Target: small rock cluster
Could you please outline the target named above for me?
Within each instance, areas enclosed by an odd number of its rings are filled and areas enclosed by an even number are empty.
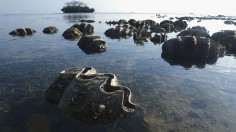
[[[105,35],[113,39],[128,38],[132,36],[133,35],[134,42],[137,44],[143,44],[143,42],[147,41],[148,38],[155,44],[161,43],[165,41],[167,38],[168,37],[164,34],[167,33],[175,31],[179,31],[183,30],[187,28],[187,22],[182,20],[173,21],[169,20],[165,20],[159,23],[156,23],[155,21],[147,19],[148,20],[138,21],[140,20],[131,19],[128,21],[121,19],[118,21],[112,21],[106,22],[107,24],[112,25],[118,25],[114,28],[111,28],[105,31]],[[151,35],[152,33],[157,33],[152,37]]]
[[[94,33],[94,27],[90,24],[80,23],[82,24],[75,24],[69,28],[65,31],[64,32],[62,35],[65,39],[78,39],[83,35],[90,35]]]
[[[82,23],[78,24],[75,24],[63,32],[62,36],[66,39],[74,40],[79,39],[78,45],[84,52],[89,54],[91,53],[104,52],[107,46],[106,42],[101,39],[101,37],[97,36],[92,36],[92,35],[94,32],[94,27],[90,24],[83,23],[85,22],[89,23],[96,22],[92,20],[82,20],[81,19]],[[19,28],[10,32],[9,34],[13,36],[21,36],[32,35],[36,32],[34,29],[30,28]],[[54,26],[50,26],[43,29],[43,33],[48,34],[53,34],[58,32],[58,29]],[[82,35],[82,39],[81,37]]]

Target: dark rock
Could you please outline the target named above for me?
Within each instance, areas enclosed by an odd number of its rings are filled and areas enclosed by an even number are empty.
[[[197,59],[198,59],[217,58],[219,54],[220,48],[221,48],[219,44],[215,41],[208,38],[197,37],[193,36],[190,36],[186,37],[180,37],[168,40],[169,41],[165,41],[162,47],[163,54],[165,54],[182,57],[184,58]]]
[[[114,25],[119,23],[117,21],[113,21],[109,20],[111,21],[106,21],[105,23],[110,25]]]
[[[120,25],[128,24],[129,23],[125,20],[121,19],[117,22],[119,26]]]
[[[217,60],[219,56],[219,54],[224,51],[223,50],[219,43],[211,39],[202,37],[191,36],[187,36],[185,37],[181,37],[175,38],[165,41],[163,45],[162,46],[162,58],[163,58],[168,62],[173,65],[179,64],[185,67],[188,67],[194,64],[195,64],[200,68],[204,67],[206,63],[207,64],[214,64]]]
[[[236,35],[232,35],[232,36],[225,37],[219,41],[220,44],[224,47],[225,47],[227,53],[234,54],[236,54]]]
[[[70,28],[69,28],[65,31],[64,32],[62,35],[65,39],[78,39],[82,36],[82,32],[76,28],[72,27]]]
[[[177,17],[176,19],[182,20],[186,20],[190,21],[196,19],[193,17]]]
[[[90,35],[94,33],[94,27],[90,24],[83,23],[79,24],[74,24],[72,27],[76,28],[80,31],[85,35]]]
[[[201,26],[194,26],[190,29],[196,30],[195,29],[204,31],[208,33],[208,31],[205,27]]]
[[[129,24],[126,20],[122,19],[118,20],[120,21],[113,21],[109,20],[111,21],[107,21],[104,23],[111,25],[117,25],[115,24],[122,25]]]
[[[113,39],[127,38],[131,36],[132,34],[131,30],[129,28],[125,28],[120,26],[116,26],[115,28],[111,28],[107,30],[106,30],[104,34],[108,37],[112,38]]]
[[[210,38],[210,35],[205,31],[198,29],[191,29],[189,30],[185,30],[179,33],[177,36],[196,36]]]
[[[154,20],[146,19],[148,20],[144,20],[145,24],[148,26],[157,25],[157,24]]]
[[[136,36],[138,38],[147,38],[151,37],[151,32],[147,31],[149,30],[145,28],[140,28],[135,31],[135,35],[133,36]]]
[[[135,26],[135,25],[137,21],[134,19],[130,19],[128,22],[130,25]]]
[[[165,24],[160,24],[160,27],[164,29],[166,33],[167,32],[173,32],[175,28],[174,24],[168,23],[163,23]]]
[[[20,28],[16,29],[10,32],[9,34],[13,36],[20,36],[33,35],[36,31],[34,29],[30,28]]]
[[[212,39],[218,42],[222,39],[229,36],[236,35],[236,31],[232,30],[222,30],[219,32],[217,32],[212,35],[211,38]]]
[[[174,22],[170,20],[164,20],[160,22],[160,26],[167,24],[174,24]]]
[[[134,27],[128,24],[126,24],[122,26],[123,28],[130,29],[132,32],[134,29]]]
[[[186,21],[180,20],[178,20],[173,23],[174,27],[175,32],[176,31],[180,31],[186,29],[188,25]]]
[[[82,20],[84,19],[80,20],[80,22],[82,22],[93,23],[96,21],[92,20]]]
[[[147,31],[149,30],[145,28],[141,28],[137,29],[134,33],[133,36],[134,43],[139,44],[143,44],[143,42],[147,42],[147,38],[151,38],[151,32]]]
[[[93,53],[97,53],[105,51],[105,50],[107,46],[106,42],[101,39],[101,37],[97,36],[84,36],[79,40],[78,45],[84,52],[89,54]]]
[[[158,25],[154,25],[150,27],[150,30],[155,33],[162,33],[167,31],[163,28],[159,26],[159,23]]]
[[[228,24],[229,25],[234,24],[234,21],[229,20],[227,20],[223,22],[225,23],[223,24]]]
[[[161,33],[160,35],[156,34],[150,39],[152,43],[153,42],[155,44],[163,43],[167,38],[167,35]]]
[[[129,24],[133,26],[137,29],[142,28],[149,28],[147,27],[152,26],[156,24],[156,22],[152,20],[149,20],[137,21],[133,19],[130,19],[128,22]]]
[[[53,26],[49,26],[49,27],[44,28],[43,33],[48,34],[53,34],[58,32],[58,29],[57,28]]]
[[[51,103],[53,101],[55,105],[59,108],[66,114],[72,117],[79,119],[84,122],[94,124],[98,123],[105,124],[110,123],[115,120],[120,118],[122,114],[124,119],[127,114],[132,113],[136,110],[136,105],[130,102],[131,92],[129,88],[124,86],[118,85],[118,79],[114,74],[110,73],[98,73],[95,68],[91,67],[82,68],[78,68],[80,67],[69,70],[65,70],[61,72],[57,80],[51,85],[49,87],[46,91],[45,95],[45,99]]]

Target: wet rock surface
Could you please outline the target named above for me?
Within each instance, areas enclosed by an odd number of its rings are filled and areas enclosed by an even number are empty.
[[[69,39],[73,40],[74,39],[78,39],[82,36],[82,32],[76,28],[72,27],[69,28],[65,31],[64,31],[62,35],[65,39]]]
[[[103,40],[102,40],[100,36],[94,36],[88,35],[84,35],[79,41],[77,45],[86,53],[89,54],[93,53],[97,53],[104,52],[106,50],[107,46],[106,42]]]
[[[50,26],[48,27],[47,27],[43,29],[43,33],[48,34],[53,34],[58,32],[58,29],[54,26]]]
[[[79,24],[75,24],[72,26],[71,27],[75,28],[82,32],[84,36],[85,35],[92,35],[94,32],[94,28],[91,24],[81,23]]]

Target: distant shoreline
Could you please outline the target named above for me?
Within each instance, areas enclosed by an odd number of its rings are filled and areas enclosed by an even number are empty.
[[[0,12],[0,15],[36,15],[51,14],[157,14],[168,15],[166,14],[173,15],[178,15],[193,16],[214,16],[223,15],[227,17],[236,17],[236,15],[232,15],[218,14],[205,14],[189,13],[176,13],[160,12],[162,13],[154,12],[156,13],[152,12],[154,13],[150,12],[101,12],[85,13],[87,12],[79,13],[71,13],[55,12],[51,12],[47,13],[7,13],[1,14]]]

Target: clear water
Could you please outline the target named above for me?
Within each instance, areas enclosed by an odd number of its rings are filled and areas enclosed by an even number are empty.
[[[181,16],[184,14],[164,14],[168,16],[164,18],[158,18],[153,14],[35,14],[29,15],[1,15],[0,26],[0,132],[20,132],[41,130],[42,131],[62,132],[66,131],[70,132],[81,131],[179,131],[217,131],[221,132],[226,131],[236,131],[236,59],[235,55],[228,55],[218,59],[216,63],[212,65],[207,64],[199,69],[195,64],[188,68],[178,65],[171,65],[161,58],[161,45],[155,45],[149,40],[142,45],[135,45],[132,37],[127,39],[110,39],[105,36],[103,32],[113,26],[106,25],[104,21],[124,19],[127,20],[133,18],[137,20],[152,19],[158,22],[167,19],[172,16]],[[139,105],[136,112],[127,116],[128,117],[118,119],[108,124],[89,124],[64,114],[57,106],[47,103],[44,99],[44,93],[57,77],[60,71],[77,67],[94,66],[99,72],[111,72],[116,74],[121,84],[130,88],[133,95],[131,100]],[[106,51],[102,53],[92,54],[85,54],[77,45],[78,40],[74,41],[66,40],[62,37],[62,33],[73,24],[78,23],[82,19],[91,19],[97,21],[91,24],[95,27],[95,35],[101,36],[107,43],[108,47]],[[205,20],[199,23],[195,20],[187,23],[190,27],[196,25],[205,26],[211,34],[220,30],[236,30],[236,26],[232,25],[225,25],[223,20]],[[38,31],[34,35],[25,37],[13,37],[7,34],[14,29],[22,27],[30,27]],[[46,27],[51,25],[55,26],[59,29],[58,33],[51,35],[42,34],[42,30]],[[168,33],[168,39],[175,37],[177,33]]]

